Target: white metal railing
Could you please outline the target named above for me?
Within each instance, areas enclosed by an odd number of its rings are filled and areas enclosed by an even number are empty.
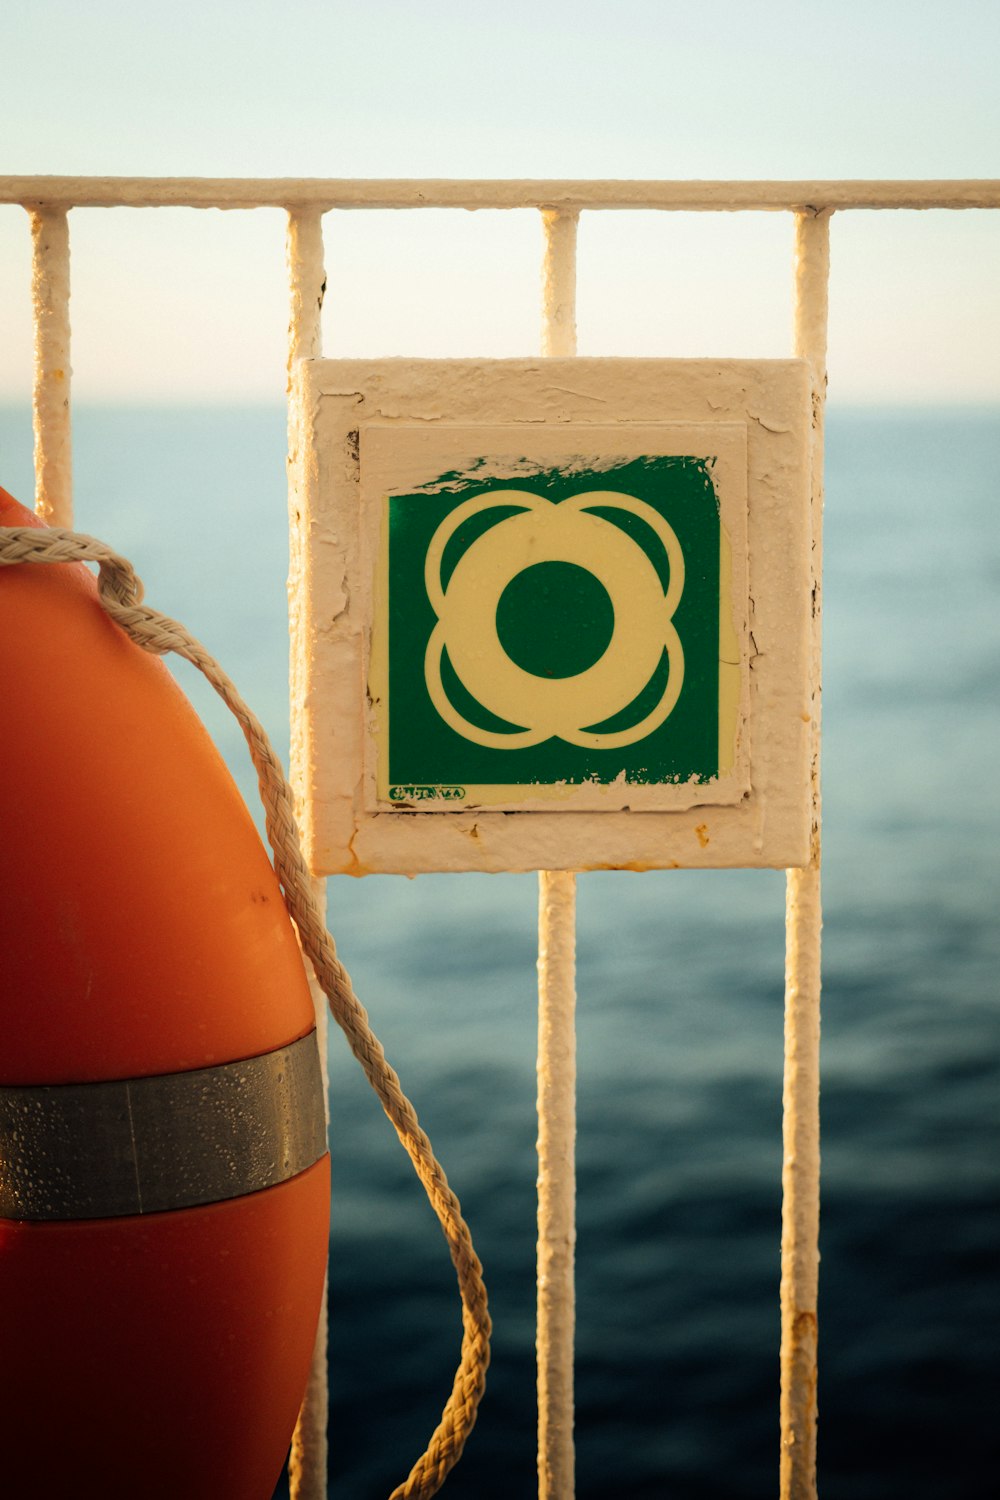
[[[795,354],[809,362],[813,390],[812,511],[815,606],[812,665],[814,827],[810,865],[787,875],[783,1212],[781,1290],[780,1500],[811,1500],[816,1494],[816,1330],[819,1193],[820,806],[819,792],[820,578],[824,406],[830,216],[844,210],[1000,208],[1000,181],[806,181],[782,182],[544,181],[0,177],[0,203],[23,205],[31,220],[35,357],[33,396],[37,511],[54,524],[72,524],[68,215],[73,207],[284,208],[288,215],[287,244],[290,299],[288,363],[321,354],[321,310],[325,285],[322,217],[334,209],[539,209],[545,227],[542,309],[544,354],[575,355],[576,229],[581,212],[602,210],[785,211],[796,216]],[[543,1500],[569,1500],[573,1493],[573,1294],[575,1094],[575,878],[562,872],[541,872],[539,917],[539,1194],[538,1305],[539,1493]],[[326,1317],[321,1322],[310,1385],[293,1445],[291,1492],[294,1500],[323,1500],[326,1494]],[[296,664],[292,663],[292,715],[296,712]],[[318,1025],[325,1027],[325,1003],[317,1003]]]

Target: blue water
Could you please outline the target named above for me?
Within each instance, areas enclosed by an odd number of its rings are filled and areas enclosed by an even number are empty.
[[[826,549],[824,1175],[820,1325],[820,1488],[825,1500],[976,1500],[996,1492],[1000,1311],[1000,923],[1000,611],[1000,417],[989,411],[847,412],[829,415]],[[763,1500],[776,1494],[783,877],[770,872],[587,875],[580,880],[579,1000],[578,1493],[582,1497]],[[458,1500],[514,1500],[534,1494],[534,878],[461,876],[331,881],[330,915],[344,957],[460,1196],[486,1269],[496,1327],[494,1361],[479,1424],[446,1492]],[[134,558],[152,603],[185,620],[226,663],[286,753],[284,429],[280,410],[82,410],[76,416],[78,523]],[[450,1386],[460,1333],[452,1275],[441,1236],[381,1111],[337,1037],[331,1041],[334,1201],[331,1241],[332,1444],[335,1500],[377,1500],[402,1478],[433,1426]],[[30,432],[25,412],[0,412],[0,484],[30,494]],[[197,694],[248,796],[239,734]]]

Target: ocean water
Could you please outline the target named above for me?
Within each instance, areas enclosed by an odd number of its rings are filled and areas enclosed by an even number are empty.
[[[986,410],[842,411],[832,406],[828,424],[824,718],[825,956],[819,1471],[823,1500],[977,1500],[993,1493],[999,1455],[997,1357],[1000,1328],[1000,776],[1000,414]],[[776,1493],[783,878],[774,871],[584,875],[579,892],[579,1169],[577,1453],[579,1497],[764,1500]],[[534,1493],[535,878],[452,876],[331,881],[330,918],[343,957],[461,1199],[485,1267],[495,1325],[494,1358],[480,1420],[446,1492],[457,1500],[519,1500]],[[284,417],[280,409],[80,409],[76,418],[77,523],[133,558],[152,603],[183,620],[221,657],[286,754]],[[451,1384],[461,1330],[448,1252],[402,1151],[339,1037],[331,1037],[333,1194],[331,1233],[331,1498],[377,1500],[403,1478],[434,1425]],[[24,410],[0,411],[0,483],[25,499],[30,493],[30,429]],[[254,794],[239,735],[196,686],[191,689],[249,798]]]

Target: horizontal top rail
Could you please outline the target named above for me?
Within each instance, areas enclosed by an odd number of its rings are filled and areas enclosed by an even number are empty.
[[[527,208],[564,210],[658,209],[680,211],[775,211],[814,212],[850,209],[963,209],[1000,207],[1000,180],[849,180],[771,181],[376,179],[299,178],[181,178],[70,176],[1,176],[0,203],[18,204],[28,209],[82,207],[177,207],[234,209],[266,207],[320,211],[344,209],[447,208],[468,210]]]

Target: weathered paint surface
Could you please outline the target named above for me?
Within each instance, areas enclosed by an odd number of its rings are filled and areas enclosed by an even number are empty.
[[[575,1493],[574,1472],[575,1220],[576,1186],[575,1149],[576,1127],[575,944],[576,876],[567,872],[541,872],[539,880],[539,997],[537,1078],[538,1150],[537,1352],[539,1500],[570,1500]]]
[[[810,797],[812,821],[809,865],[788,871],[786,906],[785,1061],[784,1065],[781,1280],[781,1425],[780,1500],[816,1500],[817,1372],[820,1184],[820,1023],[822,910],[820,868],[821,820],[820,771],[823,461],[830,233],[829,215],[800,215],[796,221],[795,348],[810,368],[812,415],[810,451],[812,603],[810,629],[812,700],[810,711]]]
[[[72,469],[70,311],[70,249],[67,211],[58,209],[39,209],[31,212],[34,351],[33,409],[34,426],[35,506],[38,515],[50,525],[72,526]]]
[[[813,214],[822,209],[959,209],[1000,207],[1000,179],[831,180],[827,179],[784,180],[500,179],[172,178],[110,176],[0,176],[0,203],[90,207],[182,207],[230,209],[269,207],[310,210],[405,208],[535,208],[568,217],[580,210],[657,209],[680,211],[789,211]]]
[[[286,248],[289,294],[288,363],[290,393],[290,372],[300,359],[320,356],[322,345],[321,311],[326,287],[322,219],[318,211],[307,209],[288,213]],[[326,1500],[328,1469],[328,1286],[326,1277],[306,1391],[291,1442],[289,1462],[289,1500]],[[324,1096],[329,1118],[329,1088],[327,1046],[330,1008],[312,966],[307,964],[323,1073]],[[293,751],[291,777],[296,796],[296,816],[301,821],[305,814],[301,773],[301,716],[291,712]],[[300,436],[297,405],[290,398],[288,409],[288,447],[290,472],[297,472],[304,435]],[[290,631],[296,636],[299,602],[293,580],[302,558],[294,552],[300,537],[293,526],[289,592]],[[291,702],[299,701],[299,653],[293,649],[290,664]],[[320,915],[325,918],[326,902],[325,881],[313,881],[313,893]],[[294,509],[295,495],[289,494]]]
[[[513,870],[805,864],[809,848],[808,785],[809,652],[808,389],[806,367],[797,361],[753,362],[551,359],[499,361],[303,361],[295,372],[299,452],[293,507],[304,570],[307,662],[305,683],[309,858],[317,873],[451,869]],[[674,811],[498,812],[487,806],[436,814],[372,810],[367,687],[378,551],[376,511],[365,476],[366,443],[388,444],[419,429],[432,447],[453,427],[502,429],[508,446],[514,429],[520,449],[559,443],[568,428],[629,433],[669,423],[716,428],[733,424],[746,435],[748,498],[745,559],[740,528],[733,525],[729,537],[745,575],[740,634],[747,707],[740,749],[750,779],[721,801],[708,784],[673,788],[689,806]]]

